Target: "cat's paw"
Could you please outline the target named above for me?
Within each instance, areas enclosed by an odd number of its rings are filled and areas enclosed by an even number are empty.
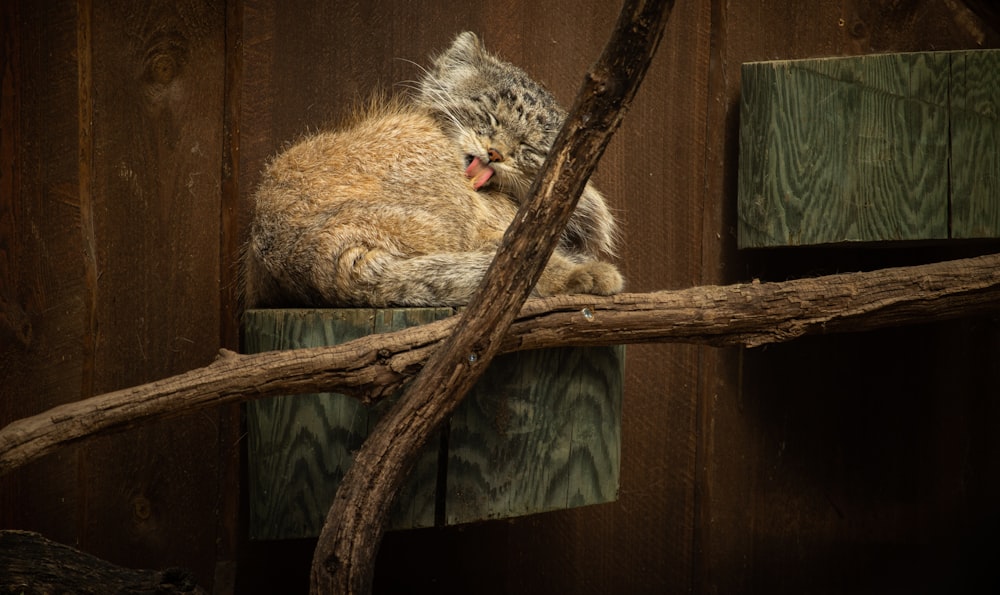
[[[623,289],[624,281],[622,276],[615,266],[607,262],[595,261],[590,261],[578,265],[571,270],[567,278],[564,293],[583,293],[601,295],[611,295],[619,293]]]

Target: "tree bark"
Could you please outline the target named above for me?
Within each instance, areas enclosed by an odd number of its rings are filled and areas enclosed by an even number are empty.
[[[673,2],[669,0],[626,0],[607,46],[586,79],[537,178],[509,228],[481,285],[463,312],[455,333],[436,349],[405,394],[367,438],[344,477],[322,529],[312,563],[311,592],[366,595],[371,590],[375,557],[393,500],[428,437],[444,422],[500,350],[506,333],[550,257],[586,183],[614,132],[619,126],[658,45]]]
[[[665,342],[751,347],[791,340],[806,335],[864,331],[1000,311],[1000,254],[930,264],[769,283],[752,283],[604,297],[578,295],[528,300],[502,342],[501,353],[550,347]],[[338,346],[243,355],[228,352],[210,365],[180,375],[64,405],[11,423],[0,431],[0,475],[64,446],[94,436],[107,434],[210,407],[279,395],[321,392],[342,392],[371,403],[391,394],[421,369],[431,351],[453,332],[458,321],[455,317],[423,326],[362,338]]]
[[[161,571],[128,569],[118,566],[65,545],[50,541],[39,534],[25,531],[6,530],[0,532],[0,593],[34,594],[67,593],[89,594],[94,593],[113,593],[117,595],[161,595],[180,594],[205,595],[205,591],[196,584],[190,571],[178,568]]]

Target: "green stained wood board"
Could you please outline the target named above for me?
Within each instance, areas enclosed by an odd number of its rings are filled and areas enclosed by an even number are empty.
[[[427,446],[395,506],[390,525],[394,530],[510,517],[615,500],[618,491],[621,407],[624,372],[624,347],[613,347],[563,348],[513,353],[497,357],[451,419],[441,434]],[[312,394],[265,399],[247,404],[249,519],[250,539],[281,539],[317,536],[339,483],[368,433],[394,398],[370,408],[340,394]],[[247,311],[244,321],[244,348],[247,353],[337,344],[366,335],[418,325],[452,315],[450,308],[412,308],[408,309],[288,309]]]
[[[867,241],[918,240],[1000,237],[1000,50],[890,54],[843,58],[757,62],[742,65],[742,83],[738,196],[739,246],[743,248]]]

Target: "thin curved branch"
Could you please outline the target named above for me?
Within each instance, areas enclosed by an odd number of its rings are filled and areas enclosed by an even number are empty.
[[[375,555],[387,520],[389,508],[417,456],[420,448],[457,406],[500,349],[505,335],[549,259],[593,169],[622,119],[656,50],[672,5],[672,0],[626,0],[607,46],[587,78],[539,174],[503,240],[479,290],[472,297],[455,332],[433,354],[404,397],[385,416],[358,451],[339,488],[321,532],[313,560],[311,576],[311,592],[365,594],[371,591]]]

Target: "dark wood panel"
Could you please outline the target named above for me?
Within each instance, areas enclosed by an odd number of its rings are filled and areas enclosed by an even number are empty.
[[[92,129],[94,234],[97,274],[92,314],[94,318],[93,385],[84,397],[156,379],[210,363],[218,349],[220,328],[220,178],[222,169],[225,7],[223,2],[159,2],[141,3],[105,1],[92,4]],[[216,507],[219,501],[218,412],[206,412],[87,443],[79,478],[86,498],[81,509],[83,532],[80,541],[88,551],[119,564],[135,567],[188,566],[201,584],[211,585],[216,551]]]
[[[983,360],[995,359],[999,327],[991,321],[972,320],[955,323],[915,327],[785,345],[765,352],[748,352],[745,361],[744,385],[753,387],[745,402],[745,415],[757,424],[752,452],[759,464],[750,505],[755,522],[751,549],[755,588],[770,592],[803,592],[823,586],[841,592],[915,592],[964,591],[965,580],[977,570],[963,558],[968,547],[983,548],[978,554],[994,558],[997,548],[976,541],[998,521],[996,506],[982,503],[997,496],[991,472],[980,466],[994,439],[978,434],[979,422],[970,413],[987,411],[997,386],[997,371]],[[970,449],[970,441],[985,440],[986,450]]]
[[[648,345],[628,348],[623,416],[622,479],[618,505],[572,518],[572,533],[538,531],[553,549],[568,548],[565,564],[574,571],[562,579],[541,561],[535,563],[536,576],[525,577],[523,585],[534,592],[543,592],[531,583],[549,581],[554,592],[686,592],[694,587],[696,495],[695,488],[699,373],[705,350],[684,345]],[[629,292],[688,287],[701,283],[703,225],[709,203],[704,196],[705,142],[710,11],[704,2],[677,2],[658,51],[622,127],[599,166],[605,190],[617,201],[624,226],[623,264]],[[591,39],[598,49],[604,44],[607,33]],[[532,538],[525,532],[518,537],[526,541]]]
[[[78,21],[75,2],[34,3],[14,1],[0,7],[0,180],[0,327],[0,425],[77,398],[89,375],[85,360],[90,331],[87,315],[90,291],[83,261],[85,230],[82,211],[90,208],[80,196],[78,142],[83,130],[78,127],[78,57]],[[72,543],[77,535],[76,513],[79,503],[76,448],[70,448],[0,479],[0,522],[4,527],[37,530],[54,539]]]
[[[955,511],[924,492],[904,496],[897,486],[894,496],[868,501],[860,492],[874,493],[922,475],[915,467],[943,456],[954,462],[957,433],[935,422],[935,410],[955,399],[973,399],[980,425],[996,424],[995,411],[962,388],[920,388],[920,370],[960,373],[949,353],[969,347],[995,359],[996,337],[960,324],[926,334],[919,330],[890,331],[890,336],[865,336],[791,344],[772,351],[724,351],[719,369],[703,368],[702,451],[699,482],[699,591],[725,593],[764,592],[800,592],[816,589],[846,592],[899,592],[936,587],[919,581],[928,574],[906,576],[902,569],[936,571],[954,560],[934,559],[932,547],[921,551],[917,543],[932,536],[926,517],[875,518],[908,499],[911,509],[952,515]],[[871,53],[998,47],[1000,38],[971,19],[958,3],[916,2],[858,2],[851,0],[815,2],[808,11],[795,10],[791,3],[768,4],[713,2],[713,58],[709,137],[711,161],[708,201],[725,209],[718,232],[725,244],[717,259],[706,257],[705,267],[722,266],[725,281],[786,278],[958,257],[977,248],[945,250],[928,248],[885,251],[819,249],[739,252],[735,251],[737,136],[740,64],[747,61],[853,55]],[[877,395],[863,387],[867,400],[858,395],[860,371],[846,372],[845,358],[876,373],[886,390]],[[996,366],[968,365],[964,379],[973,386],[996,386]],[[873,485],[864,486],[831,450],[853,449],[852,460],[865,466]],[[926,431],[928,443],[905,457],[891,441],[901,432],[913,443],[917,431]],[[972,430],[976,465],[996,454],[992,438]],[[958,507],[969,507],[995,487],[989,474],[970,473],[984,490]],[[916,414],[907,398],[908,388],[923,402]],[[992,527],[987,505],[972,515]],[[851,490],[849,512],[841,496],[837,490]],[[898,582],[875,582],[882,572]],[[949,470],[940,485],[954,485]],[[946,529],[953,536],[964,529],[957,525]],[[803,452],[802,440],[812,445],[811,452]],[[882,476],[871,470],[882,462]],[[893,407],[904,408],[894,420]],[[936,354],[915,356],[921,349]],[[793,441],[798,454],[788,454]],[[922,429],[907,428],[908,420]]]
[[[225,0],[225,70],[220,210],[220,347],[238,352],[240,344],[240,316],[242,309],[242,297],[240,289],[240,254],[245,238],[240,192],[240,143],[243,67],[243,0]],[[242,407],[239,403],[220,409],[218,446],[219,464],[218,483],[221,491],[216,516],[217,538],[216,566],[212,585],[218,594],[233,593],[235,588],[239,542],[241,534],[241,470],[243,430]]]

